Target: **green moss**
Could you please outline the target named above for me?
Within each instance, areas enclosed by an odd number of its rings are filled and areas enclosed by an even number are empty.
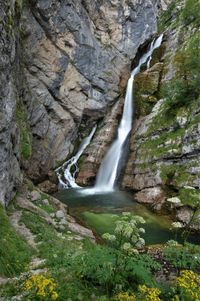
[[[168,11],[165,11],[159,19],[158,24],[158,30],[159,32],[163,32],[164,30],[170,26],[173,19],[173,14],[176,7],[176,1],[172,1],[172,2],[169,6],[167,10]]]
[[[164,182],[167,185],[171,185],[177,187],[182,187],[185,185],[192,185],[193,181],[196,177],[196,176],[191,174],[188,172],[188,168],[193,164],[191,162],[190,165],[182,164],[174,164],[176,163],[168,165],[164,164],[163,164],[160,169],[161,169],[161,178]]]
[[[194,27],[195,26],[199,26],[200,24],[200,4],[199,0],[186,0],[185,3],[185,5],[181,15],[181,20],[183,24],[187,26],[192,23]]]
[[[11,277],[16,276],[28,269],[28,263],[30,262],[31,256],[34,253],[31,249],[20,235],[18,235],[14,228],[10,224],[6,213],[0,205],[0,223],[1,221],[0,230],[0,275],[5,276]]]
[[[30,127],[25,109],[22,104],[18,104],[17,106],[16,113],[16,119],[19,126],[20,132],[20,148],[22,157],[27,160],[31,158],[32,154],[32,136]]]
[[[158,136],[153,139],[146,139],[138,148],[140,152],[140,156],[144,159],[148,157],[149,157],[153,158],[157,160],[158,159],[164,155],[170,154],[171,151],[175,153],[176,155],[181,152],[181,145],[180,140],[184,135],[186,130],[179,128],[175,130],[170,132],[164,132]],[[170,144],[166,145],[166,141],[171,141]]]

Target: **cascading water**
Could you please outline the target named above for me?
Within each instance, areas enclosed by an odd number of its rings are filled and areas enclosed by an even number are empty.
[[[78,186],[75,182],[75,178],[79,170],[78,165],[77,163],[79,159],[88,145],[90,144],[92,137],[93,137],[96,130],[97,126],[95,125],[92,130],[89,136],[84,139],[83,140],[79,149],[76,155],[74,156],[66,162],[63,165],[56,169],[56,173],[58,177],[60,186],[62,188],[70,188],[70,187],[74,188],[78,188],[81,186]],[[72,173],[71,170],[73,166],[74,170]]]
[[[133,105],[134,104],[133,100],[133,96],[134,78],[140,71],[141,66],[146,62],[149,69],[153,51],[160,46],[162,42],[163,34],[152,42],[150,48],[147,53],[142,56],[137,67],[132,71],[131,76],[128,81],[128,83],[125,100],[123,113],[121,121],[118,129],[117,138],[114,142],[103,160],[98,173],[96,182],[94,192],[102,191],[111,191],[114,189],[114,185],[116,180],[117,174],[119,168],[119,164],[122,153],[124,143],[126,140],[130,132],[132,127]]]

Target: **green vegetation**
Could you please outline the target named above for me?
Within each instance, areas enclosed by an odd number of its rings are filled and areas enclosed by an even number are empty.
[[[20,142],[21,154],[23,158],[27,160],[30,159],[30,158],[32,154],[32,136],[31,132],[30,127],[25,109],[22,104],[18,104],[17,107],[16,112],[16,116],[17,122],[19,126],[20,132]]]
[[[187,185],[191,184],[194,179],[196,178],[195,175],[190,174],[187,170],[190,167],[187,165],[178,164],[174,163],[175,164],[166,165],[168,164],[162,164],[160,168],[161,170],[161,177],[163,181],[166,185],[171,186],[179,187],[183,186],[183,182],[186,186]]]
[[[190,106],[190,103],[198,99],[200,92],[200,76],[199,72],[200,68],[200,34],[198,31],[187,41],[186,45],[183,45],[181,49],[177,52],[174,61],[175,66],[176,64],[177,72],[176,77],[174,78],[165,85],[163,89],[163,96],[167,99],[166,106],[167,106],[166,111],[174,116],[177,111],[180,107],[186,106],[186,107]]]
[[[189,273],[197,282],[199,276],[194,273],[198,271],[200,252],[199,247],[187,243],[183,246],[169,246],[165,248],[164,257],[155,260],[153,257],[144,253],[144,239],[141,237],[145,231],[141,226],[144,222],[143,218],[135,216],[128,212],[118,216],[113,217],[115,226],[111,234],[107,233],[102,236],[106,243],[102,245],[95,244],[88,240],[82,240],[76,239],[77,235],[72,233],[67,228],[64,230],[57,230],[42,217],[30,211],[23,210],[21,220],[31,231],[34,234],[37,245],[37,250],[35,256],[45,260],[40,266],[40,269],[47,267],[49,272],[42,272],[34,275],[28,274],[4,286],[0,287],[0,295],[8,298],[17,295],[23,294],[22,301],[32,300],[45,301],[55,300],[62,301],[71,300],[76,301],[80,300],[89,301],[93,300],[102,301],[132,300],[137,301],[174,301],[175,296],[181,296],[181,301],[189,301],[183,296],[188,295],[190,281],[186,291],[180,293],[179,286],[185,274]],[[181,269],[191,269],[182,273],[175,282],[169,285],[163,284],[158,284],[155,277],[155,272],[162,269],[163,261],[168,262],[177,270],[177,275]],[[4,225],[0,230],[5,229],[10,236],[10,226],[2,208]],[[20,237],[20,247],[23,251],[23,253],[28,254],[27,245]],[[11,235],[12,243],[16,243],[16,238]],[[11,248],[13,257],[15,249],[12,244]],[[5,251],[0,257],[6,258]],[[16,255],[21,258],[19,249]],[[194,255],[192,261],[191,254]],[[0,275],[3,275],[1,269]],[[39,206],[38,202],[34,203]],[[7,253],[9,249],[5,249]]]
[[[187,243],[183,246],[179,245],[179,246],[176,245],[172,246],[168,246],[164,248],[165,259],[176,268],[179,269],[191,269],[197,272],[199,268],[200,264],[200,246]]]
[[[181,15],[181,21],[182,21],[184,25],[188,26],[189,24],[193,23],[193,25],[198,26],[200,25],[200,4],[199,0],[186,0],[185,5],[185,6]]]
[[[0,275],[11,277],[18,275],[23,271],[27,270],[28,264],[30,262],[31,256],[33,252],[22,237],[16,233],[15,229],[10,225],[8,218],[4,210],[0,205]]]

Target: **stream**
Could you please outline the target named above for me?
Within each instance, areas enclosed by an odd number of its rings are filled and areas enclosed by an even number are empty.
[[[133,195],[128,193],[117,190],[110,192],[95,194],[90,194],[84,193],[84,189],[74,189],[61,190],[54,196],[69,206],[69,211],[70,215],[74,216],[78,222],[93,230],[97,237],[101,237],[102,234],[106,232],[112,233],[114,229],[116,218],[123,212],[130,212],[135,215],[140,215],[146,220],[146,224],[142,225],[146,232],[143,236],[147,245],[165,243],[169,240],[177,240],[181,243],[183,240],[179,231],[179,233],[171,227],[172,220],[169,216],[156,213],[154,213],[145,206],[134,201]],[[195,235],[191,235],[189,241],[195,243],[197,243],[199,239]]]

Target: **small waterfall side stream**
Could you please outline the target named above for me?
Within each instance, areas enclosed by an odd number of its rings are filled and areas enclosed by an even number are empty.
[[[71,187],[73,188],[77,188],[81,187],[77,185],[75,181],[76,176],[79,171],[78,165],[78,161],[81,156],[86,148],[90,143],[94,135],[97,128],[97,125],[95,125],[90,133],[88,137],[84,138],[76,155],[71,158],[61,166],[55,170],[59,180],[59,184],[61,188],[65,188],[66,189]],[[71,170],[73,166],[74,170],[73,173]]]

